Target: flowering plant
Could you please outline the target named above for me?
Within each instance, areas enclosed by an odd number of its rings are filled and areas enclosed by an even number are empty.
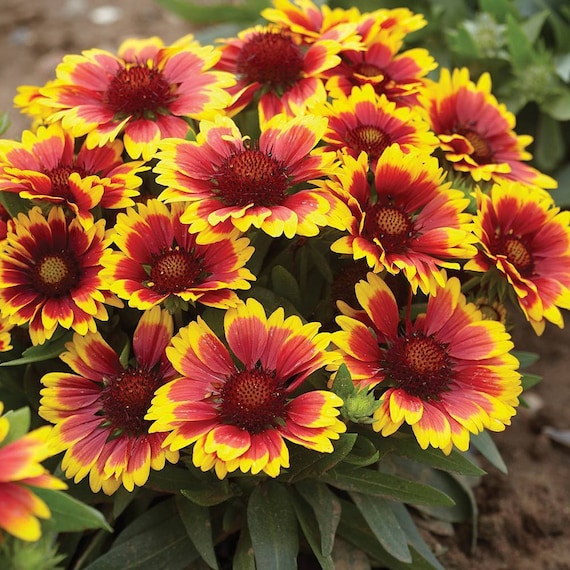
[[[264,21],[210,47],[187,35],[168,47],[158,37],[125,41],[115,54],[97,48],[63,58],[48,85],[21,87],[14,102],[34,123],[18,140],[0,140],[0,197],[4,222],[0,255],[1,397],[13,411],[0,418],[0,521],[3,559],[13,562],[22,541],[41,541],[41,567],[54,569],[63,558],[69,568],[222,568],[295,568],[300,561],[329,569],[347,552],[361,552],[372,565],[393,568],[442,568],[416,527],[416,520],[456,517],[475,510],[467,478],[481,476],[480,455],[501,466],[488,431],[503,431],[515,414],[522,390],[534,381],[519,372],[534,357],[515,350],[508,330],[516,314],[539,336],[548,323],[563,327],[562,309],[570,308],[570,214],[559,209],[550,195],[557,181],[529,164],[531,137],[516,134],[515,117],[493,94],[489,73],[473,79],[467,68],[441,69],[426,48],[406,48],[407,37],[427,25],[423,16],[406,9],[335,9],[306,0],[276,0],[260,13]],[[85,531],[82,540],[68,538],[71,531]]]

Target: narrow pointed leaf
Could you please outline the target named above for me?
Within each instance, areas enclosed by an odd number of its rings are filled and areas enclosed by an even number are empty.
[[[289,570],[296,567],[296,561],[299,547],[296,517],[286,487],[276,482],[270,481],[265,484],[257,486],[252,493],[247,508],[247,521],[255,556],[256,567],[260,569]]]
[[[402,562],[408,563],[412,561],[412,556],[407,545],[407,538],[404,532],[390,507],[390,502],[380,497],[371,497],[363,495],[359,493],[353,492],[350,495],[358,509],[366,521],[370,529],[376,538],[389,554]]]
[[[217,570],[218,566],[212,536],[212,529],[209,509],[194,503],[181,495],[176,496],[177,509],[189,537],[202,558],[208,565],[212,569]]]
[[[305,480],[298,483],[295,487],[304,500],[312,507],[319,528],[321,539],[321,543],[320,548],[323,555],[328,556],[332,551],[337,527],[340,519],[341,511],[339,500],[325,484],[314,480]]]
[[[471,441],[475,448],[495,467],[500,471],[506,474],[509,472],[500,453],[490,435],[486,430],[476,435],[471,437]]]
[[[415,504],[450,506],[454,504],[453,500],[442,492],[434,488],[389,474],[369,469],[348,470],[339,467],[324,473],[320,478],[325,482],[337,488],[351,492],[358,492],[369,495]]]

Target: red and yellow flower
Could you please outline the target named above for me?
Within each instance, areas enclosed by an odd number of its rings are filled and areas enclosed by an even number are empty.
[[[179,203],[173,204],[171,208],[154,198],[145,204],[137,204],[137,208],[118,215],[116,224],[110,234],[119,251],[107,250],[101,261],[104,268],[101,274],[107,285],[117,296],[128,301],[130,306],[143,310],[175,298],[220,308],[236,305],[238,298],[234,290],[248,289],[255,276],[244,266],[254,252],[247,237],[238,238],[237,230],[227,238],[211,244],[196,244],[196,235],[188,233],[188,226],[180,221],[184,206]]]
[[[127,153],[134,159],[141,157],[146,161],[152,158],[161,139],[167,137],[185,137],[188,131],[188,118],[199,120],[225,108],[231,101],[225,89],[236,81],[229,75],[212,69],[221,54],[211,46],[202,46],[189,35],[166,47],[158,36],[141,40],[129,39],[122,43],[116,55],[101,49],[86,50],[80,55],[67,55],[56,69],[56,81],[40,90],[42,107],[52,107],[52,112],[47,118],[48,122],[61,121],[64,128],[77,137],[87,135],[86,144],[88,148],[104,145],[122,135]]]
[[[91,489],[95,492],[101,490],[110,495],[122,485],[129,491],[146,483],[151,470],[161,470],[167,461],[173,463],[178,460],[178,452],[163,448],[165,433],[148,433],[149,422],[144,419],[156,388],[178,376],[164,354],[173,334],[173,320],[168,312],[157,307],[143,313],[132,337],[133,357],[126,365],[122,364],[119,356],[103,338],[99,332],[84,335],[74,334],[72,342],[66,343],[66,351],[60,357],[74,373],[57,372],[49,373],[43,376],[39,415],[55,425],[48,444],[56,452],[66,451],[61,464],[66,476],[78,482],[88,475]]]
[[[322,39],[331,39],[341,43],[343,47],[358,48],[361,42],[356,34],[356,23],[360,17],[360,12],[355,6],[348,9],[338,8],[331,8],[327,4],[317,5],[310,0],[272,0],[273,7],[262,9],[261,16],[267,20],[286,30],[301,37],[305,43],[310,44]]]
[[[60,490],[66,488],[66,484],[50,474],[40,463],[52,455],[46,443],[51,430],[51,426],[43,426],[5,444],[0,447],[0,543],[3,530],[21,540],[28,541],[38,541],[42,533],[39,519],[49,519],[51,514],[47,504],[34,493],[34,488]],[[1,416],[5,405],[0,401],[0,445],[10,434],[10,427],[9,415]]]
[[[546,189],[551,189],[557,186],[557,181],[524,163],[532,158],[531,154],[524,149],[534,140],[528,135],[517,135],[514,131],[516,121],[514,115],[507,110],[505,105],[498,102],[491,92],[491,82],[489,73],[482,73],[476,84],[470,80],[468,68],[454,69],[452,73],[446,68],[441,70],[439,82],[433,84],[425,90],[423,104],[427,112],[431,127],[438,137],[445,157],[456,171],[469,174],[475,181],[489,181],[512,180]]]
[[[122,162],[123,144],[118,140],[90,150],[83,143],[76,154],[75,149],[76,139],[57,124],[46,127],[40,126],[36,133],[24,131],[21,143],[8,140],[0,141],[0,191],[17,193],[23,198],[67,206],[86,228],[93,223],[92,209],[99,205],[109,209],[123,208],[134,204],[132,197],[137,196],[142,180],[136,175],[146,169],[141,161]]]
[[[38,206],[33,208],[26,214],[19,214],[10,228],[0,256],[0,307],[3,317],[8,318],[10,323],[19,326],[29,323],[29,334],[34,345],[41,344],[50,339],[59,325],[66,329],[72,329],[82,335],[96,330],[96,320],[108,320],[108,315],[104,303],[117,303],[105,288],[99,275],[101,258],[107,244],[104,234],[105,220],[99,220],[86,230],[76,218],[68,222],[61,207],[51,207],[46,219]]]
[[[383,94],[378,95],[371,84],[367,83],[361,86],[353,87],[349,96],[343,96],[312,110],[328,120],[328,126],[323,136],[326,150],[333,150],[349,154],[356,159],[363,150],[367,154],[372,165],[381,156],[385,149],[394,144],[398,144],[405,153],[413,149],[430,153],[437,147],[437,139],[419,113],[408,107],[398,107]]]
[[[474,258],[465,265],[465,269],[486,272],[493,268],[511,285],[521,308],[537,334],[542,334],[547,320],[562,328],[565,324],[559,308],[570,309],[570,212],[560,210],[544,192],[536,188],[530,188],[515,182],[503,182],[493,185],[488,195],[477,192],[478,211],[475,220],[475,232],[481,243],[481,249]]]
[[[356,295],[366,314],[363,320],[344,315],[336,318],[342,330],[333,334],[333,342],[344,354],[343,358],[356,384],[374,389],[379,396],[379,406],[374,413],[372,428],[386,436],[396,432],[404,422],[409,425],[422,449],[432,446],[448,454],[454,446],[463,451],[468,449],[470,433],[477,434],[483,430],[502,431],[515,413],[521,388],[517,359],[508,352],[514,347],[502,323],[485,319],[473,303],[467,303],[457,278],[450,278],[435,296],[429,296],[426,312],[413,321],[400,319],[398,306],[391,291],[379,276],[370,273],[367,278],[356,285]]]
[[[236,38],[226,40],[221,49],[221,58],[216,67],[221,70],[229,72],[237,78],[237,83],[227,90],[234,98],[227,112],[235,114],[252,103],[257,110],[262,124],[277,114],[285,114],[292,117],[305,113],[307,108],[325,100],[326,94],[322,77],[323,72],[336,66],[341,61],[337,54],[341,47],[339,43],[331,39],[320,39],[307,46],[302,44],[302,38],[285,30],[262,26],[256,26],[240,32]]]
[[[158,197],[165,202],[187,201],[187,209],[180,219],[189,225],[190,232],[199,234],[197,238],[198,243],[223,239],[237,229],[243,233],[253,226],[273,237],[314,236],[319,233],[319,227],[332,223],[329,216],[336,203],[329,193],[305,187],[308,181],[334,172],[336,165],[334,153],[325,153],[315,148],[326,128],[326,119],[310,115],[289,119],[279,114],[263,125],[259,141],[253,142],[243,134],[229,117],[219,117],[213,122],[203,122],[195,142],[170,139],[162,143],[155,171],[159,173],[157,181],[167,187]]]
[[[318,332],[319,323],[303,323],[298,316],[284,317],[283,309],[278,309],[267,317],[262,305],[254,299],[249,300],[227,311],[224,320],[226,347],[200,317],[179,331],[166,352],[174,367],[183,376],[158,389],[147,418],[154,421],[149,432],[171,431],[164,443],[175,451],[193,443],[193,463],[203,471],[214,469],[220,479],[237,469],[254,474],[263,472],[274,478],[290,464],[286,440],[323,453],[333,452],[332,442],[347,428],[337,417],[343,401],[333,393],[325,390],[313,390],[297,393],[309,375],[336,360],[337,354],[327,351],[331,335]]]
[[[472,257],[477,251],[473,244],[476,240],[471,231],[471,215],[464,212],[469,203],[462,192],[451,188],[436,158],[411,151],[405,154],[396,144],[385,150],[376,163],[372,185],[368,177],[368,160],[363,152],[357,161],[348,155],[344,161],[344,167],[338,175],[323,184],[342,199],[350,211],[348,234],[341,237],[332,244],[331,249],[336,253],[352,255],[355,260],[364,259],[373,272],[379,273],[385,270],[394,275],[402,272],[411,285],[413,291],[436,294],[436,284],[443,285],[444,279],[439,268],[459,268],[458,260]]]
[[[349,97],[353,86],[359,86],[370,83],[376,93],[386,95],[387,99],[394,102],[399,106],[403,105],[414,106],[418,104],[418,97],[421,88],[425,86],[427,81],[425,76],[437,67],[435,60],[425,48],[415,48],[401,52],[403,37],[385,33],[365,43],[365,49],[353,50],[345,50],[341,53],[342,63],[326,74],[329,78],[325,86],[332,98]]]

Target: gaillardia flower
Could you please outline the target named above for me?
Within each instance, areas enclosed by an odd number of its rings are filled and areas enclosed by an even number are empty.
[[[60,357],[74,373],[54,372],[43,376],[39,415],[55,425],[48,443],[55,452],[66,451],[61,464],[66,476],[78,482],[89,474],[90,487],[95,492],[101,490],[110,495],[122,485],[129,491],[146,483],[151,469],[158,470],[163,468],[166,460],[174,464],[178,459],[178,453],[162,447],[166,433],[148,433],[149,422],[144,419],[156,388],[178,376],[164,354],[173,334],[173,320],[168,312],[157,307],[143,313],[134,332],[132,343],[134,357],[124,366],[117,354],[98,332],[83,335],[74,334],[72,342],[66,343],[66,351]]]
[[[310,115],[290,119],[279,114],[263,125],[259,141],[253,142],[243,136],[233,121],[227,117],[217,117],[214,123],[203,121],[196,142],[169,139],[162,142],[158,165],[154,168],[159,174],[157,181],[167,187],[158,197],[165,202],[184,201],[189,202],[181,220],[188,224],[192,233],[200,232],[197,238],[198,244],[225,238],[237,229],[244,233],[253,225],[273,237],[314,236],[319,233],[319,227],[331,223],[327,215],[335,203],[329,193],[303,187],[308,181],[333,172],[336,166],[334,153],[324,153],[315,148],[326,127],[326,119]]]
[[[356,285],[356,295],[366,314],[366,322],[344,315],[336,318],[342,330],[333,334],[333,342],[344,354],[344,360],[356,384],[373,388],[379,397],[380,405],[374,414],[373,429],[387,436],[395,432],[404,423],[409,424],[420,446],[424,449],[431,445],[449,454],[454,446],[463,451],[469,447],[469,433],[477,434],[483,430],[502,431],[515,413],[521,388],[517,359],[508,352],[514,347],[502,323],[484,319],[474,304],[467,303],[457,278],[451,278],[435,297],[430,295],[425,314],[418,315],[414,322],[400,319],[398,306],[391,291],[379,276],[370,273],[367,278]]]
[[[378,37],[374,37],[372,41],[365,41],[365,49],[353,50],[345,50],[341,53],[342,63],[328,73],[330,77],[325,85],[328,93],[334,98],[349,96],[353,87],[370,83],[376,93],[386,95],[387,99],[394,102],[399,106],[405,105],[412,106],[417,105],[420,88],[426,84],[425,76],[437,66],[436,62],[426,49],[420,48],[415,48],[401,52],[403,41],[401,37],[384,33]]]
[[[114,209],[134,205],[132,197],[138,195],[138,188],[142,181],[136,174],[146,169],[140,161],[122,162],[123,145],[120,140],[89,150],[84,143],[75,153],[76,141],[70,133],[64,131],[58,123],[46,127],[40,126],[36,133],[24,131],[21,143],[8,140],[0,140],[0,191],[19,193],[22,198],[47,202],[67,206],[83,225],[88,227],[94,221],[90,210],[99,205],[104,208]]]
[[[244,266],[254,251],[246,237],[238,238],[236,229],[230,237],[211,244],[196,244],[196,235],[188,233],[188,226],[179,220],[185,207],[179,203],[173,204],[171,208],[154,198],[117,216],[117,222],[110,234],[120,251],[107,250],[102,259],[103,270],[101,274],[109,289],[123,299],[128,300],[130,306],[143,310],[175,298],[221,308],[235,305],[238,300],[235,289],[248,289],[255,276]]]
[[[9,417],[2,414],[4,406],[0,401],[0,543],[2,539],[2,530],[24,541],[38,541],[41,536],[41,527],[38,519],[48,519],[52,514],[44,501],[34,494],[34,488],[61,490],[66,488],[65,484],[51,474],[39,463],[52,455],[46,444],[52,426],[43,426],[7,443],[2,445],[10,431]]]
[[[493,185],[488,195],[477,192],[478,209],[474,231],[481,243],[481,249],[475,257],[465,265],[465,269],[486,272],[493,268],[511,285],[521,308],[537,334],[542,334],[547,320],[562,328],[564,324],[559,308],[570,309],[570,212],[560,210],[543,191],[514,182],[503,182]]]
[[[331,245],[333,252],[352,255],[355,260],[363,259],[376,274],[385,270],[394,275],[402,271],[415,293],[419,287],[423,293],[436,294],[436,283],[443,286],[444,280],[439,268],[459,268],[458,260],[472,257],[477,251],[473,244],[477,240],[471,231],[471,214],[463,213],[469,202],[461,191],[450,188],[436,158],[411,151],[405,155],[396,144],[386,150],[377,161],[372,185],[368,177],[368,160],[363,152],[357,161],[348,155],[344,161],[344,167],[339,174],[323,184],[342,199],[350,210],[347,235],[342,236]]]
[[[285,30],[273,27],[256,26],[240,32],[237,38],[225,40],[225,44],[220,48],[222,54],[216,68],[231,73],[237,77],[237,83],[227,90],[234,98],[228,109],[229,114],[235,114],[249,105],[259,93],[259,99],[254,101],[262,124],[275,115],[283,113],[292,116],[303,114],[307,108],[326,99],[326,94],[322,77],[323,72],[337,65],[341,60],[336,54],[340,49],[340,43],[331,39],[319,39],[307,46],[302,44],[302,38]]]
[[[342,96],[313,110],[328,119],[328,126],[323,136],[326,150],[334,150],[349,154],[357,158],[362,151],[366,152],[372,166],[385,150],[393,144],[398,144],[404,152],[414,149],[431,153],[437,145],[437,139],[419,113],[408,107],[398,107],[383,94],[378,95],[371,84],[367,83],[361,86],[354,86],[349,96]]]
[[[104,145],[122,134],[127,153],[134,159],[141,157],[147,161],[153,157],[160,139],[167,137],[185,137],[188,130],[188,118],[200,120],[213,111],[223,109],[231,100],[224,89],[236,81],[228,74],[211,70],[221,55],[212,46],[202,46],[189,35],[166,47],[158,36],[142,40],[128,39],[119,47],[118,56],[100,49],[87,50],[80,55],[66,55],[56,69],[56,81],[40,90],[42,107],[49,106],[54,110],[47,118],[48,122],[61,121],[64,128],[77,137],[87,135],[86,144],[88,148]]]
[[[454,69],[452,74],[448,69],[442,68],[439,81],[427,87],[421,101],[427,112],[431,127],[438,137],[445,157],[456,171],[467,173],[476,181],[489,181],[512,180],[546,189],[556,188],[557,184],[555,180],[524,163],[533,157],[525,149],[532,141],[532,137],[527,135],[517,135],[514,131],[516,121],[514,115],[507,110],[505,104],[500,104],[491,92],[491,82],[489,73],[483,73],[475,85],[470,79],[468,68]]]
[[[0,307],[3,317],[8,318],[11,324],[22,325],[29,323],[29,334],[34,345],[41,344],[52,337],[58,325],[66,329],[73,329],[81,335],[96,330],[96,320],[108,320],[108,315],[103,302],[116,303],[103,285],[99,272],[101,268],[100,261],[107,243],[104,237],[104,220],[97,221],[87,229],[83,228],[77,219],[67,221],[62,208],[57,206],[51,208],[46,219],[38,206],[33,208],[27,214],[19,214],[10,228],[0,256]]]
[[[242,472],[256,474],[262,471],[275,478],[281,469],[289,467],[289,454],[284,439],[323,453],[333,452],[331,441],[347,428],[337,417],[343,401],[333,393],[325,390],[313,390],[296,393],[310,374],[335,361],[338,355],[327,351],[331,335],[318,332],[319,323],[304,323],[296,316],[285,318],[281,307],[267,317],[261,303],[249,298],[245,303],[226,311],[224,322],[227,348],[201,318],[180,330],[166,352],[174,367],[183,376],[158,389],[147,418],[154,421],[149,432],[171,431],[163,443],[175,451],[193,443],[193,463],[203,471],[213,468],[220,479],[239,468]]]
[[[261,16],[279,27],[301,37],[304,43],[310,44],[321,39],[332,39],[341,43],[344,48],[357,48],[361,46],[359,38],[356,34],[356,23],[360,17],[360,12],[355,6],[348,9],[330,7],[326,4],[317,5],[311,0],[272,0],[273,7],[262,9]]]

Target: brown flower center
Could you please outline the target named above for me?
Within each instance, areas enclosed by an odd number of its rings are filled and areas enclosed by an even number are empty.
[[[148,433],[148,428],[151,422],[144,419],[149,408],[155,391],[163,382],[163,378],[154,372],[145,369],[129,368],[119,376],[108,380],[101,394],[101,400],[103,415],[110,424],[110,428],[118,435],[124,433],[130,436],[141,436]]]
[[[104,96],[104,102],[114,113],[118,118],[147,116],[151,119],[154,114],[163,112],[175,98],[169,84],[164,78],[161,71],[144,65],[135,65],[130,67],[122,68],[111,81]]]
[[[275,374],[259,369],[239,371],[227,378],[220,392],[220,414],[223,421],[236,426],[253,434],[257,434],[274,425],[279,418],[283,417],[286,397],[279,381],[275,378]]]
[[[392,382],[396,387],[404,390],[411,395],[418,397],[424,400],[439,399],[442,392],[448,390],[448,386],[453,378],[451,363],[445,345],[437,341],[431,336],[427,336],[420,332],[415,332],[409,335],[398,338],[395,343],[384,352],[384,359],[381,364],[383,371],[386,375],[387,380]]]
[[[345,141],[348,147],[358,152],[364,151],[368,154],[370,158],[374,159],[378,158],[391,143],[390,136],[383,130],[377,126],[369,125],[360,125],[351,129],[344,134]]]
[[[285,198],[289,186],[289,182],[286,170],[282,163],[260,150],[256,149],[246,149],[239,153],[230,156],[220,167],[214,180],[216,187],[215,191],[222,203],[227,206],[245,206],[250,204],[269,207],[281,204]]]
[[[474,130],[467,128],[459,128],[456,132],[466,138],[473,147],[473,152],[470,157],[479,164],[487,164],[493,161],[494,154],[492,149],[485,138]]]
[[[375,77],[379,75],[384,75],[384,71],[375,65],[365,61],[354,66],[354,72],[365,77]]]
[[[279,32],[264,32],[253,35],[242,47],[236,61],[236,73],[250,83],[256,82],[274,89],[278,88],[285,89],[289,87],[299,80],[303,67],[304,57],[302,52],[289,36]]]
[[[368,209],[365,213],[363,235],[380,241],[382,246],[386,252],[393,253],[401,252],[406,250],[409,244],[410,240],[414,235],[414,225],[410,216],[395,206],[389,205],[375,204]]]
[[[510,263],[515,267],[522,277],[528,277],[534,273],[534,258],[528,246],[521,237],[510,234],[508,236],[498,239],[495,248],[496,253],[500,255],[505,255]]]
[[[69,178],[71,174],[77,172],[81,177],[85,177],[87,174],[85,170],[76,166],[66,165],[59,165],[55,168],[50,170],[44,170],[43,173],[50,178],[53,189],[51,195],[67,199],[73,198],[70,191],[69,184]]]
[[[174,294],[186,290],[201,281],[204,275],[202,268],[203,259],[196,256],[191,252],[176,248],[162,253],[154,257],[150,270],[150,279],[148,286],[160,294]]]
[[[32,272],[32,284],[36,290],[47,297],[62,297],[66,295],[76,286],[80,279],[81,274],[79,264],[75,257],[68,252],[64,251],[60,252],[51,252],[43,256],[36,264]]]

